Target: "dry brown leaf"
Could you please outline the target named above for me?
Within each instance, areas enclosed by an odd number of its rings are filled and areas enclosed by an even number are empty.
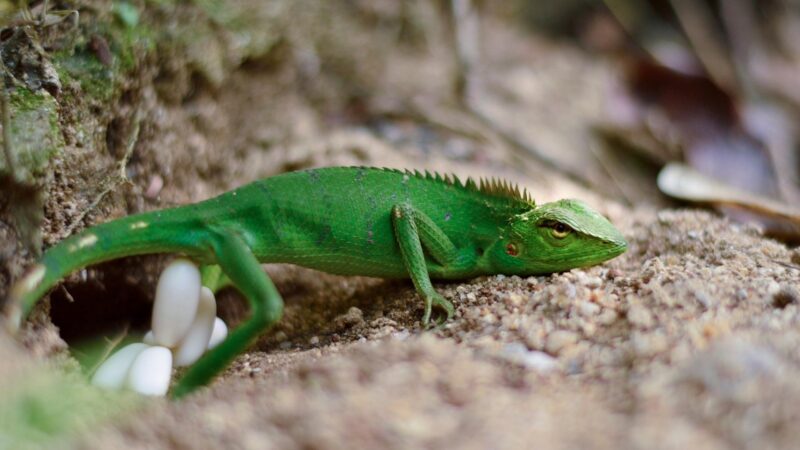
[[[790,242],[800,242],[800,209],[786,203],[748,192],[707,176],[688,166],[678,163],[670,163],[663,168],[659,174],[657,182],[662,192],[673,197],[693,202],[712,204],[732,219],[742,222],[755,222],[762,226],[766,234]]]

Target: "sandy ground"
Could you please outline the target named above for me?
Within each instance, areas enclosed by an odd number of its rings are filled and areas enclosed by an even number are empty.
[[[627,253],[601,266],[556,275],[526,278],[497,276],[435,286],[458,309],[454,319],[437,330],[421,329],[422,306],[410,283],[339,277],[287,266],[266,266],[287,301],[285,318],[209,387],[181,401],[151,400],[130,414],[62,443],[74,448],[318,448],[765,449],[788,449],[800,446],[800,331],[800,251],[763,237],[759,230],[702,210],[657,208],[665,199],[631,203],[602,189],[590,189],[510,148],[440,97],[444,80],[430,60],[443,61],[434,45],[424,62],[402,53],[376,70],[358,58],[374,58],[381,39],[360,55],[347,53],[357,71],[318,85],[297,87],[303,64],[276,64],[271,58],[227,69],[219,86],[182,86],[194,78],[182,64],[160,62],[162,72],[142,70],[132,91],[98,120],[100,128],[130,116],[133,102],[144,111],[140,137],[127,170],[132,183],[117,186],[90,213],[79,216],[99,193],[104,175],[116,169],[114,154],[92,158],[93,147],[75,138],[75,127],[66,129],[67,151],[56,159],[45,211],[45,242],[54,242],[77,216],[82,226],[129,213],[203,199],[257,177],[304,167],[353,164],[439,170],[465,176],[503,176],[528,188],[539,201],[578,196],[602,211],[620,228],[631,246]],[[519,139],[563,157],[563,163],[587,172],[596,185],[609,180],[591,156],[591,124],[603,115],[603,81],[613,77],[607,65],[570,49],[528,41],[499,26],[487,45],[504,48],[492,53],[486,96],[478,103]],[[80,273],[51,295],[53,319],[68,342],[129,320],[137,328],[145,327],[155,281],[165,258],[133,258]],[[354,123],[340,98],[315,98],[314,93],[347,97],[335,88],[347,78],[378,94],[369,99],[371,112],[418,92],[430,102],[410,109],[402,107],[373,123]],[[21,338],[28,356],[5,351],[12,362],[64,354],[64,343],[50,322],[46,303]],[[247,313],[240,298],[229,291],[218,298],[223,316],[233,325]],[[8,276],[16,276],[33,255],[18,250]],[[652,184],[639,189],[616,185],[625,192],[653,192]]]
[[[87,439],[81,446],[99,448],[152,447],[307,448],[793,448],[798,438],[795,425],[800,409],[797,270],[785,267],[799,256],[756,233],[703,212],[663,211],[658,214],[634,214],[618,221],[631,242],[631,251],[604,266],[546,277],[492,277],[436,287],[457,306],[457,317],[439,331],[421,331],[416,323],[420,314],[419,303],[408,285],[365,282],[297,270],[281,284],[310,285],[315,294],[289,297],[286,321],[252,351],[238,359],[224,377],[204,392],[180,402],[155,401],[125,425],[107,428]],[[320,282],[330,287],[317,291]]]

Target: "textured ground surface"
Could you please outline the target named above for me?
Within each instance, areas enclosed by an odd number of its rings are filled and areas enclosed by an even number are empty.
[[[310,287],[302,295],[290,296],[286,321],[254,350],[239,358],[223,379],[201,394],[178,403],[154,402],[129,424],[103,430],[84,445],[147,448],[156,445],[262,448],[442,448],[641,448],[791,448],[797,439],[795,424],[800,410],[797,270],[785,267],[797,254],[752,232],[702,212],[666,211],[617,218],[632,244],[630,252],[605,266],[548,277],[494,277],[438,287],[459,309],[455,320],[439,331],[423,332],[418,329],[419,306],[409,286],[332,277],[296,270],[281,283]]]

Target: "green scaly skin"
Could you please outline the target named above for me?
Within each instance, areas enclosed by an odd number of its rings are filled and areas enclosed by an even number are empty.
[[[598,264],[625,252],[627,245],[621,233],[607,220],[578,200],[562,200],[537,206],[526,194],[502,181],[465,182],[435,174],[373,168],[346,167],[317,169],[288,173],[258,181],[200,203],[126,217],[89,228],[49,249],[40,261],[13,287],[4,311],[10,324],[17,327],[33,305],[65,276],[88,265],[131,255],[158,253],[180,253],[208,267],[203,271],[216,287],[232,284],[249,300],[253,316],[195,364],[172,392],[177,397],[207,383],[267,328],[281,318],[284,302],[259,263],[291,263],[336,274],[410,279],[425,303],[423,322],[428,323],[434,306],[450,319],[455,307],[434,290],[430,279],[454,280],[493,274],[532,276]]]

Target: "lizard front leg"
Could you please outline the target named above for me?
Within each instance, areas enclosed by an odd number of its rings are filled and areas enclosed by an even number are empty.
[[[423,324],[429,323],[433,305],[443,309],[446,314],[446,321],[454,315],[454,306],[435,291],[431,283],[423,249],[423,244],[433,259],[440,264],[444,266],[454,261],[457,255],[457,250],[450,240],[438,226],[428,217],[423,213],[404,203],[394,206],[391,213],[395,236],[399,246],[405,267],[418,293],[423,297],[425,304]]]
[[[260,264],[244,241],[233,233],[226,230],[212,230],[207,239],[216,261],[230,281],[249,301],[251,308],[251,317],[230,334],[225,340],[213,349],[192,366],[178,383],[173,392],[173,397],[180,397],[207,383],[222,370],[239,354],[246,349],[259,334],[280,319],[283,311],[283,300],[274,285],[262,269]]]

